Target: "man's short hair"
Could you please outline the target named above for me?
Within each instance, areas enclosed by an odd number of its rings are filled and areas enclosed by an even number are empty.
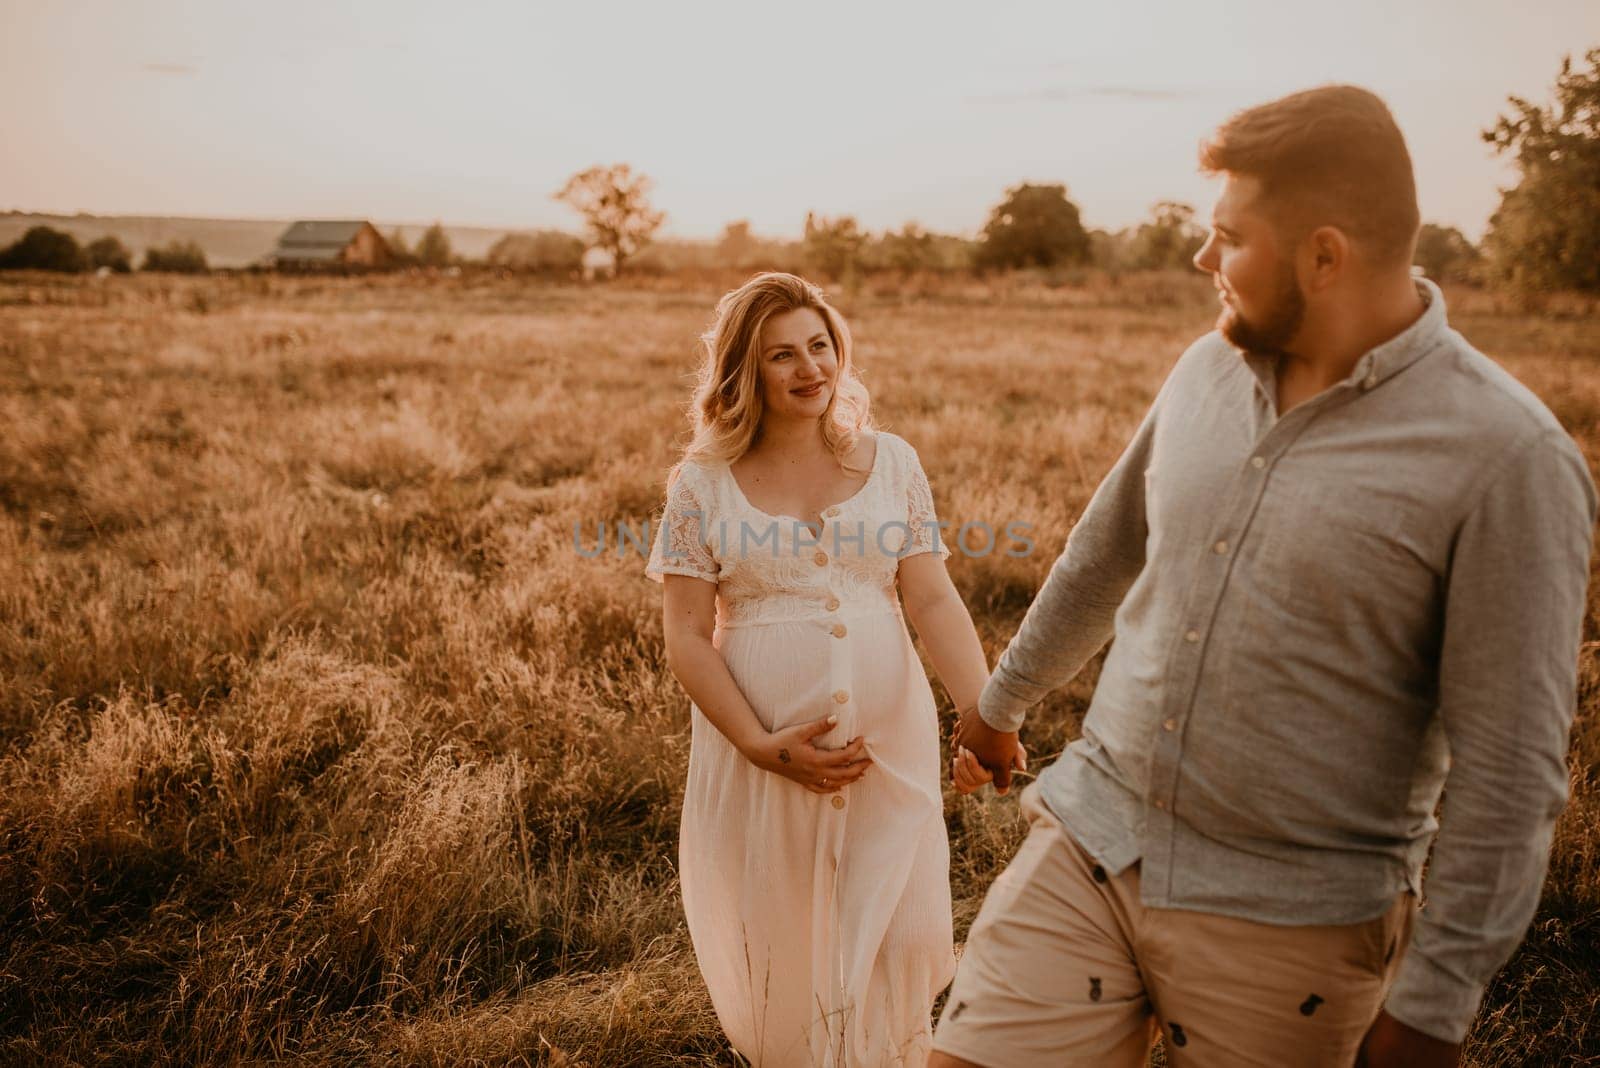
[[[1353,86],[1332,85],[1299,92],[1234,114],[1201,145],[1199,157],[1202,171],[1253,177],[1262,184],[1261,204],[1293,241],[1319,226],[1336,225],[1375,262],[1385,265],[1410,262],[1420,222],[1412,164],[1404,139],[1386,104],[1372,92]]]

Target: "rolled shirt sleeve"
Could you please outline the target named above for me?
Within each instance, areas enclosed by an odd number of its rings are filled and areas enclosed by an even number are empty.
[[[1568,778],[1565,757],[1575,707],[1576,677],[1596,506],[1595,489],[1581,456],[1565,433],[1545,430],[1510,453],[1483,481],[1480,496],[1457,535],[1448,574],[1439,673],[1439,713],[1451,756],[1442,812],[1425,885],[1426,903],[1385,1008],[1394,1018],[1432,1037],[1459,1043],[1471,1024],[1489,979],[1518,946],[1537,907],[1555,822],[1567,798]]]

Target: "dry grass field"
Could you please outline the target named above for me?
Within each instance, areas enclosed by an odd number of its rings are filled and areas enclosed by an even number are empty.
[[[579,289],[468,275],[453,279],[0,278],[0,1062],[33,1064],[310,1063],[677,1065],[731,1064],[692,962],[675,889],[675,835],[687,749],[687,700],[663,664],[659,595],[636,552],[586,559],[574,549],[574,525],[646,521],[658,510],[702,331],[720,286],[679,282]],[[1034,525],[1032,556],[950,559],[992,659],[1002,650],[1075,518],[1179,351],[1212,320],[1211,289],[1201,277],[1149,276],[1055,288],[1026,282],[874,285],[843,298],[880,421],[919,448],[944,519]],[[1540,910],[1526,945],[1496,980],[1469,1044],[1474,1065],[1600,1064],[1600,625],[1592,590],[1571,767],[1574,798],[1562,820]],[[1455,325],[1534,389],[1600,463],[1600,308],[1575,302],[1531,309],[1486,293],[1449,291]],[[1014,798],[948,799],[959,933],[1020,835]],[[1073,738],[1094,683],[1094,668],[1033,715],[1026,736],[1040,762]]]

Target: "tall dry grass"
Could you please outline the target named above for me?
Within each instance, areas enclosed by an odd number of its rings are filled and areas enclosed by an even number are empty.
[[[232,1063],[279,1059],[324,1063],[679,1065],[731,1063],[696,974],[675,895],[675,834],[687,745],[687,702],[662,662],[658,593],[635,554],[579,555],[572,528],[647,520],[657,508],[714,288],[558,288],[494,279],[52,279],[11,276],[0,287],[0,817],[0,1059],[18,1063]],[[1009,638],[1069,527],[1178,353],[1212,316],[1204,281],[1155,275],[1066,286],[916,280],[846,297],[880,418],[920,448],[945,519],[1032,523],[1033,555],[951,559],[992,658]],[[1600,668],[1588,647],[1572,759],[1574,799],[1562,820],[1538,918],[1523,949],[1496,980],[1469,1047],[1477,1065],[1600,1063]],[[1548,401],[1594,461],[1600,454],[1600,312],[1581,303],[1533,309],[1453,292],[1454,321]],[[1020,838],[1013,801],[949,799],[959,929]],[[1029,744],[1044,757],[1074,738],[1094,680],[1094,667],[1031,717]]]

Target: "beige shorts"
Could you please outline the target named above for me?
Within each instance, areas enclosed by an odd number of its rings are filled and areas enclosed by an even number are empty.
[[[1410,936],[1416,901],[1408,891],[1380,918],[1352,925],[1278,926],[1193,911],[1146,908],[1140,902],[1138,865],[1111,878],[1040,802],[1036,783],[1021,796],[1032,829],[1012,862],[993,884],[972,927],[934,1039],[935,1049],[978,1065],[1143,1067],[1158,1034],[1163,1037],[1169,1066],[1334,1066],[1349,1068],[1361,1040],[1380,1009]]]

